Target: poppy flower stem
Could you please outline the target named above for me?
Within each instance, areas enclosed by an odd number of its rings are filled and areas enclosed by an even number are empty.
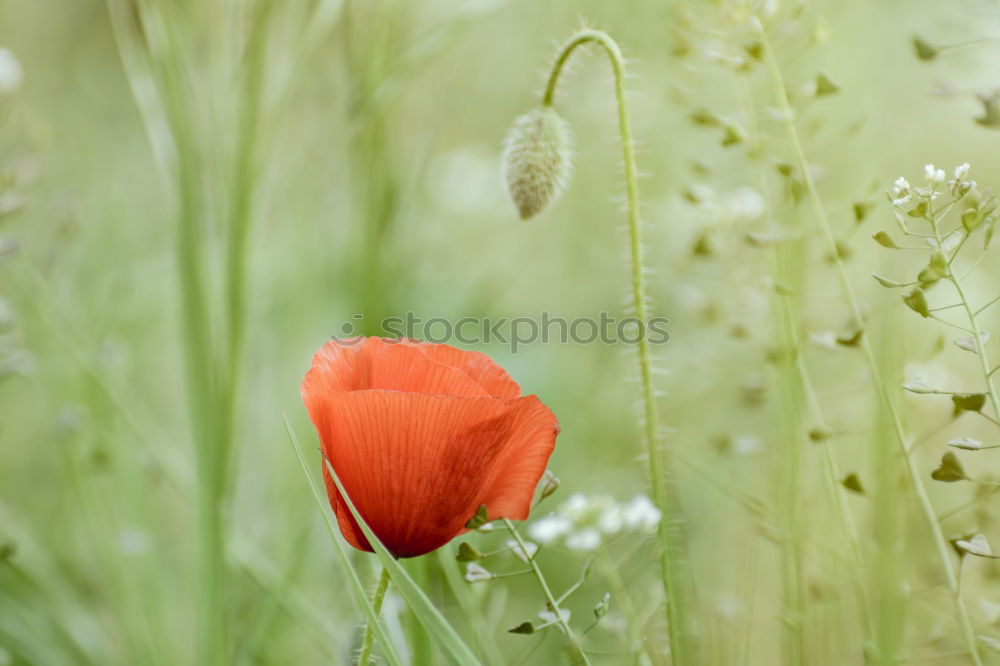
[[[383,603],[390,581],[390,576],[387,570],[383,566],[372,600],[372,607],[377,617],[380,613]],[[368,666],[371,662],[372,651],[374,642],[374,629],[370,620],[366,625],[358,662],[359,666]]]
[[[680,495],[671,448],[661,437],[652,378],[651,352],[645,335],[639,335],[638,354],[645,424],[643,433],[650,472],[653,500],[663,515],[658,531],[662,580],[666,600],[668,627],[672,660],[675,665],[696,662],[693,619],[688,612],[689,601],[693,593],[693,582],[688,559]],[[542,103],[545,108],[553,106],[557,81],[571,53],[579,46],[594,42],[603,49],[609,58],[613,72],[615,96],[624,169],[631,259],[631,288],[635,314],[642,326],[647,320],[647,313],[636,159],[625,90],[625,60],[617,43],[604,32],[585,28],[576,33],[562,48],[552,68],[545,90]]]
[[[589,665],[591,663],[582,648],[579,639],[575,634],[562,612],[558,601],[553,594],[534,556],[528,558],[528,563],[534,576],[538,582],[546,599],[546,604],[555,617],[555,621],[566,635],[574,663],[581,663]],[[509,519],[503,518],[502,521],[517,543],[522,553],[529,553],[528,547],[513,523]]]

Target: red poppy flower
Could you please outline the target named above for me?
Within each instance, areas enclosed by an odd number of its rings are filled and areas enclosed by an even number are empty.
[[[481,505],[486,505],[488,519],[506,518],[520,520],[527,518],[537,484],[551,454],[559,428],[554,414],[535,396],[521,396],[518,384],[486,355],[441,344],[377,338],[358,338],[328,342],[317,352],[301,387],[303,400],[320,437],[322,449],[362,517],[391,553],[404,558],[431,552],[460,534]],[[345,539],[358,549],[372,550],[338,491],[324,463],[323,471],[329,498]]]

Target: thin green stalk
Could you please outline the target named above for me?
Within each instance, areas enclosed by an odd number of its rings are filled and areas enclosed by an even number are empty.
[[[987,395],[996,418],[1000,419],[1000,401],[993,383],[993,375],[981,330],[978,323],[978,316],[981,310],[974,310],[962,286],[962,279],[953,271],[953,265],[950,260],[946,265],[947,273],[947,279],[953,284],[969,322],[971,333],[976,343],[977,352],[983,377],[987,390]],[[941,238],[936,219],[932,212],[929,216],[940,248]],[[956,248],[956,255],[960,248]]]
[[[667,616],[671,655],[674,664],[696,663],[695,631],[690,606],[692,579],[688,557],[679,488],[671,445],[660,438],[660,429],[652,378],[652,361],[648,342],[643,334],[638,341],[638,358],[641,380],[645,426],[643,431],[650,472],[653,500],[663,516],[658,529],[662,583],[666,600]],[[636,316],[640,322],[646,323],[647,313],[636,159],[625,90],[625,61],[616,42],[604,32],[584,28],[572,37],[562,48],[552,68],[544,93],[543,106],[553,106],[557,81],[571,53],[579,46],[592,42],[598,44],[607,54],[613,72],[619,131],[624,164],[631,261],[631,282],[632,298]]]
[[[179,32],[180,14],[164,16],[159,5],[145,0],[141,5],[142,25],[149,35],[151,68],[158,87],[166,121],[173,140],[174,155],[173,168],[178,196],[176,257],[181,299],[182,338],[185,361],[187,391],[198,470],[199,582],[198,661],[206,666],[228,662],[228,643],[224,523],[222,515],[224,464],[220,455],[225,449],[218,380],[212,348],[212,334],[203,255],[203,166],[190,107],[193,94],[186,82],[185,52]]]
[[[382,568],[372,601],[372,607],[377,618],[380,613],[383,603],[390,581],[390,577],[387,569]],[[358,662],[359,666],[368,666],[371,662],[372,650],[374,642],[374,631],[370,622],[367,622],[365,630]]]
[[[245,336],[248,241],[253,220],[254,184],[256,173],[261,103],[266,47],[266,29],[272,3],[262,0],[257,5],[246,47],[246,78],[240,106],[241,111],[236,150],[233,160],[233,182],[230,194],[230,214],[227,226],[226,293],[227,361],[221,390],[222,414],[224,432],[220,438],[222,464],[224,476],[230,463],[242,366]]]
[[[918,467],[910,452],[901,416],[887,385],[881,375],[879,364],[867,336],[862,336],[859,343],[869,367],[872,380],[883,405],[890,415],[896,440],[900,448],[919,505],[931,534],[945,579],[954,602],[957,621],[971,658],[977,666],[982,664],[978,646],[967,612],[958,594],[957,578],[951,564],[950,547],[942,532]],[[788,97],[783,77],[762,24],[756,23],[765,53],[765,62],[771,77],[780,110],[785,121],[799,171],[802,176],[820,230],[827,244],[848,309],[854,321],[860,326],[864,319],[844,263],[838,251],[836,240],[823,203],[809,168]]]
[[[324,518],[324,523],[348,582],[356,608],[364,612],[369,627],[373,627],[376,635],[382,645],[383,655],[390,666],[401,666],[402,661],[396,652],[395,646],[389,641],[387,632],[380,622],[365,592],[358,574],[347,552],[327,499],[321,496],[321,490],[310,474],[301,446],[286,415],[282,412],[282,418],[289,440],[314,500]]]
[[[778,369],[780,378],[779,403],[780,415],[778,428],[784,445],[780,448],[779,462],[782,468],[778,493],[782,510],[781,566],[783,582],[783,630],[785,663],[803,665],[807,660],[804,628],[807,616],[804,575],[804,561],[800,520],[802,447],[804,430],[802,426],[802,397],[803,389],[797,358],[800,354],[795,321],[795,306],[790,295],[778,294],[777,315],[781,347]],[[794,262],[796,252],[791,248],[782,248],[775,253],[778,276],[788,276],[789,263]]]
[[[621,559],[616,562],[606,545],[601,545],[598,555],[598,560],[602,573],[609,583],[612,589],[612,597],[621,607],[626,620],[626,630],[630,644],[629,649],[634,664],[650,664],[644,633],[641,628],[643,624],[636,609],[626,584],[620,573]]]
[[[563,614],[558,601],[553,594],[534,556],[526,557],[532,573],[536,579],[545,597],[549,611],[555,615],[555,621],[566,635],[570,648],[572,657],[587,665],[591,663],[583,649],[578,638]],[[509,519],[503,517],[502,521],[517,543],[521,552],[527,556],[531,552],[515,526]]]
[[[821,446],[824,463],[824,475],[828,491],[838,519],[848,541],[857,571],[863,571],[865,565],[856,522],[848,504],[846,494],[840,483],[842,477],[836,457],[829,442],[821,442]],[[807,408],[811,413],[816,428],[823,432],[828,432],[828,425],[800,345],[801,335],[795,316],[781,319],[787,328],[785,335],[788,345],[794,345],[799,387],[805,395]],[[870,636],[874,631],[871,600],[864,581],[855,577],[854,581],[859,590],[866,625]],[[777,279],[780,284],[796,284],[796,280],[787,274],[785,264],[782,260],[783,244],[777,244],[773,253]],[[753,101],[748,91],[745,77],[737,77],[741,83],[739,90],[744,109],[751,118],[756,112]],[[766,172],[761,171],[761,185],[769,215],[772,208],[770,182]],[[793,316],[795,303],[791,301],[791,295],[776,292],[776,298],[789,302]],[[802,433],[796,434],[801,439]]]
[[[890,448],[880,445],[892,427],[888,414],[876,404],[874,409],[876,426],[872,436],[870,449],[872,453],[875,480],[871,532],[877,547],[867,581],[872,587],[875,606],[873,610],[874,624],[872,639],[875,651],[871,661],[882,666],[895,666],[904,661],[899,654],[900,643],[905,631],[905,616],[902,590],[903,571],[899,564],[905,560],[902,548],[900,517],[900,486],[896,460]],[[890,325],[879,331],[877,342],[880,351],[879,357],[892,371],[891,378],[898,378],[901,374],[901,355],[896,341],[901,336],[899,317],[892,317]]]
[[[458,568],[454,566],[455,560],[455,549],[449,545],[437,551],[439,567],[450,590],[457,601],[463,615],[468,621],[472,628],[479,646],[487,663],[493,666],[500,666],[507,663],[495,640],[491,630],[478,603],[471,593],[470,587],[463,579]]]

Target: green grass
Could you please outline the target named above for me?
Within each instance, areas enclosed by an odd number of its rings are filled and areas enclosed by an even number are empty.
[[[925,246],[927,237],[904,238],[884,194],[901,175],[920,185],[925,162],[947,169],[968,161],[980,191],[1000,188],[989,94],[994,84],[989,8],[928,2],[778,4],[731,2],[580,3],[212,0],[0,1],[0,41],[25,67],[21,85],[0,95],[0,664],[342,664],[358,656],[368,626],[377,663],[548,664],[574,661],[561,620],[531,635],[508,632],[526,621],[541,627],[547,601],[572,612],[565,624],[594,665],[663,663],[700,664],[993,663],[999,631],[997,563],[952,545],[977,533],[1000,545],[994,501],[1000,466],[994,451],[955,450],[946,443],[961,436],[996,445],[995,330],[1000,263],[979,225],[943,277],[923,287],[937,321],[922,318],[870,273],[909,283],[931,253],[883,248],[870,237],[884,230],[901,245]],[[347,322],[370,334],[385,315],[509,317],[621,315],[638,307],[670,319],[671,342],[639,349],[600,344],[463,345],[487,352],[555,412],[563,429],[550,465],[562,487],[517,528],[529,540],[533,524],[573,495],[652,496],[684,533],[618,535],[590,553],[554,543],[533,560],[546,584],[508,550],[506,529],[459,539],[492,556],[477,562],[498,578],[469,584],[455,544],[415,561],[355,551],[342,541],[317,477],[322,467],[297,389],[314,350]],[[525,224],[507,199],[500,170],[502,137],[511,120],[547,99],[573,129],[573,175],[561,198]],[[900,386],[920,376],[942,392],[984,393],[983,412],[955,411],[949,393],[913,395]],[[574,51],[555,81],[547,68],[579,27],[581,15],[599,43]],[[903,218],[933,238],[960,224],[964,202],[947,219]],[[942,483],[930,475],[951,450],[970,479]],[[383,565],[391,579],[379,613],[370,602]]]

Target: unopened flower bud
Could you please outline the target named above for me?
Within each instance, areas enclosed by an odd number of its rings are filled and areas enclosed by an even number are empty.
[[[538,501],[540,502],[555,493],[558,489],[560,485],[560,480],[550,470],[546,470],[543,479],[544,482],[542,488]]]
[[[517,207],[522,220],[526,220],[536,215],[557,197],[568,181],[571,168],[571,138],[569,126],[552,107],[544,106],[535,109],[517,118],[506,139],[504,157],[505,178],[511,198]]]

